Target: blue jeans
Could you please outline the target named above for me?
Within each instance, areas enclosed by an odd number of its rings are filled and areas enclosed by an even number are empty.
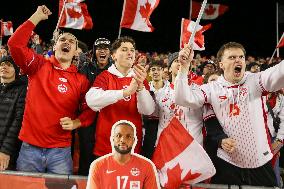
[[[57,174],[72,174],[73,168],[73,163],[71,155],[71,147],[55,148],[43,148],[34,146],[27,143],[23,142],[20,150],[18,159],[17,160],[17,170],[21,171],[30,172],[50,173]]]

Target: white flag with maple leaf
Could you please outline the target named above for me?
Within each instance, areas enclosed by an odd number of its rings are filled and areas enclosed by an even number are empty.
[[[186,19],[182,18],[181,25],[181,29],[180,44],[180,48],[184,48],[184,44],[187,44],[193,31],[195,26],[195,22],[188,19]],[[199,25],[197,26],[197,30],[194,37],[193,48],[195,50],[200,50],[198,51],[205,50],[205,42],[203,32],[207,30],[211,27],[211,24],[208,24],[204,26]]]
[[[1,36],[8,36],[13,34],[13,26],[11,21],[9,21],[5,22],[1,21]]]
[[[213,176],[216,172],[215,168],[211,160],[203,148],[187,131],[183,126],[177,118],[173,118],[168,125],[162,132],[159,139],[158,144],[153,155],[152,160],[158,170],[158,173],[161,186],[167,189],[175,189],[179,187],[181,183],[193,184],[200,182],[209,178]]]
[[[203,14],[201,19],[215,19],[219,16],[223,14],[228,10],[228,6],[220,4],[206,4],[206,6]],[[199,2],[192,1],[192,11],[191,18],[197,18],[201,7],[201,3]]]
[[[93,25],[92,19],[88,12],[87,6],[85,3],[81,3],[85,0],[66,0],[65,7],[63,12],[62,17],[59,24],[59,27],[71,28],[76,29],[92,29]],[[64,2],[65,1],[61,0],[59,2],[59,17],[63,6]]]
[[[154,29],[151,23],[150,22],[150,17],[155,8],[159,5],[159,0],[125,0],[124,3],[121,21],[120,26],[122,28],[127,28],[140,31],[147,32],[152,32]]]

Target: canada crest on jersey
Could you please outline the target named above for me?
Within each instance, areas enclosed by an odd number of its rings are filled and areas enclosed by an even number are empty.
[[[139,176],[140,172],[141,171],[137,168],[132,168],[130,172],[131,172],[131,175],[135,176]]]
[[[66,85],[62,84],[59,84],[57,88],[60,93],[66,93],[68,89]]]

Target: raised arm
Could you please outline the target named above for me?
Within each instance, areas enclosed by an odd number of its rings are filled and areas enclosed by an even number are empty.
[[[262,72],[260,72],[260,84],[263,89],[269,92],[274,92],[279,90],[282,88],[284,88],[284,61],[283,59],[280,63]]]
[[[194,85],[190,80],[190,82],[188,81],[192,78],[188,78],[189,68],[190,68],[192,59],[193,59],[194,53],[191,47],[189,46],[184,47],[179,53],[179,57],[178,58],[181,65],[177,76],[175,82],[175,87],[174,91],[175,99],[175,103],[182,106],[193,108],[201,108],[205,102],[206,100],[206,96],[205,92],[201,90],[198,86]]]
[[[48,17],[51,13],[47,7],[43,5],[38,7],[36,11],[26,22],[21,25],[9,39],[8,41],[8,45],[11,55],[13,58],[15,62],[24,72],[26,74],[30,75],[37,71],[39,67],[43,64],[44,57],[35,53],[33,49],[28,48],[28,42],[30,38],[31,34],[35,27],[40,21],[48,19]]]

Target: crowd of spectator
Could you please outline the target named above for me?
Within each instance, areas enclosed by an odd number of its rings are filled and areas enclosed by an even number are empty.
[[[264,166],[264,164],[247,164],[242,162],[234,163],[234,157],[226,156],[226,152],[233,155],[239,146],[230,130],[224,129],[224,125],[218,117],[220,112],[215,112],[218,118],[208,118],[204,114],[215,114],[208,104],[195,109],[192,102],[176,105],[174,109],[169,108],[175,101],[175,83],[180,81],[181,58],[182,54],[178,52],[157,53],[153,52],[142,52],[136,49],[134,40],[130,37],[122,37],[112,42],[105,38],[98,38],[91,49],[71,33],[60,33],[53,43],[44,42],[32,31],[39,22],[48,18],[49,10],[45,7],[39,7],[35,13],[11,36],[7,44],[3,44],[0,48],[0,76],[1,80],[0,91],[0,170],[13,170],[62,174],[71,174],[88,175],[91,163],[96,159],[111,152],[111,148],[109,140],[112,125],[119,120],[127,120],[133,122],[136,128],[138,141],[135,151],[151,159],[161,133],[173,117],[178,117],[186,129],[205,149],[219,172],[224,170],[219,167],[225,165],[228,170],[235,171],[239,169],[250,169]],[[252,184],[260,183],[267,186],[282,186],[282,180],[280,176],[281,162],[280,150],[283,145],[284,133],[284,102],[283,92],[269,75],[272,90],[268,90],[264,93],[265,85],[261,95],[266,127],[269,131],[266,139],[274,156],[270,158],[268,163],[273,166],[276,177],[275,183],[252,182]],[[195,87],[210,83],[215,84],[224,74],[224,65],[220,64],[220,55],[207,57],[195,52],[187,51],[192,54],[193,58],[186,72]],[[245,69],[247,74],[257,74],[272,67],[276,65],[284,64],[279,56],[270,60],[270,57],[255,57],[246,54],[242,46],[234,45],[227,49],[240,49],[241,54],[237,61],[244,62],[245,68],[240,65],[240,69]],[[232,182],[220,176],[212,179],[215,183],[228,184],[242,184],[232,178]],[[79,154],[80,159],[74,165],[72,158],[75,154]],[[241,103],[237,96],[237,101],[233,102],[233,111],[237,111],[235,102]],[[245,173],[236,171],[243,177],[253,173]],[[226,157],[226,162],[220,162],[220,156]],[[243,85],[236,82],[237,90]],[[265,170],[260,170],[257,174],[262,175]],[[73,147],[79,142],[79,149]],[[235,67],[236,73],[242,72]],[[209,93],[209,89],[205,88],[205,93]],[[187,81],[187,85],[191,86],[191,82]],[[250,140],[249,136],[243,140]],[[260,78],[265,76],[256,75]],[[78,165],[78,170],[74,169]]]

